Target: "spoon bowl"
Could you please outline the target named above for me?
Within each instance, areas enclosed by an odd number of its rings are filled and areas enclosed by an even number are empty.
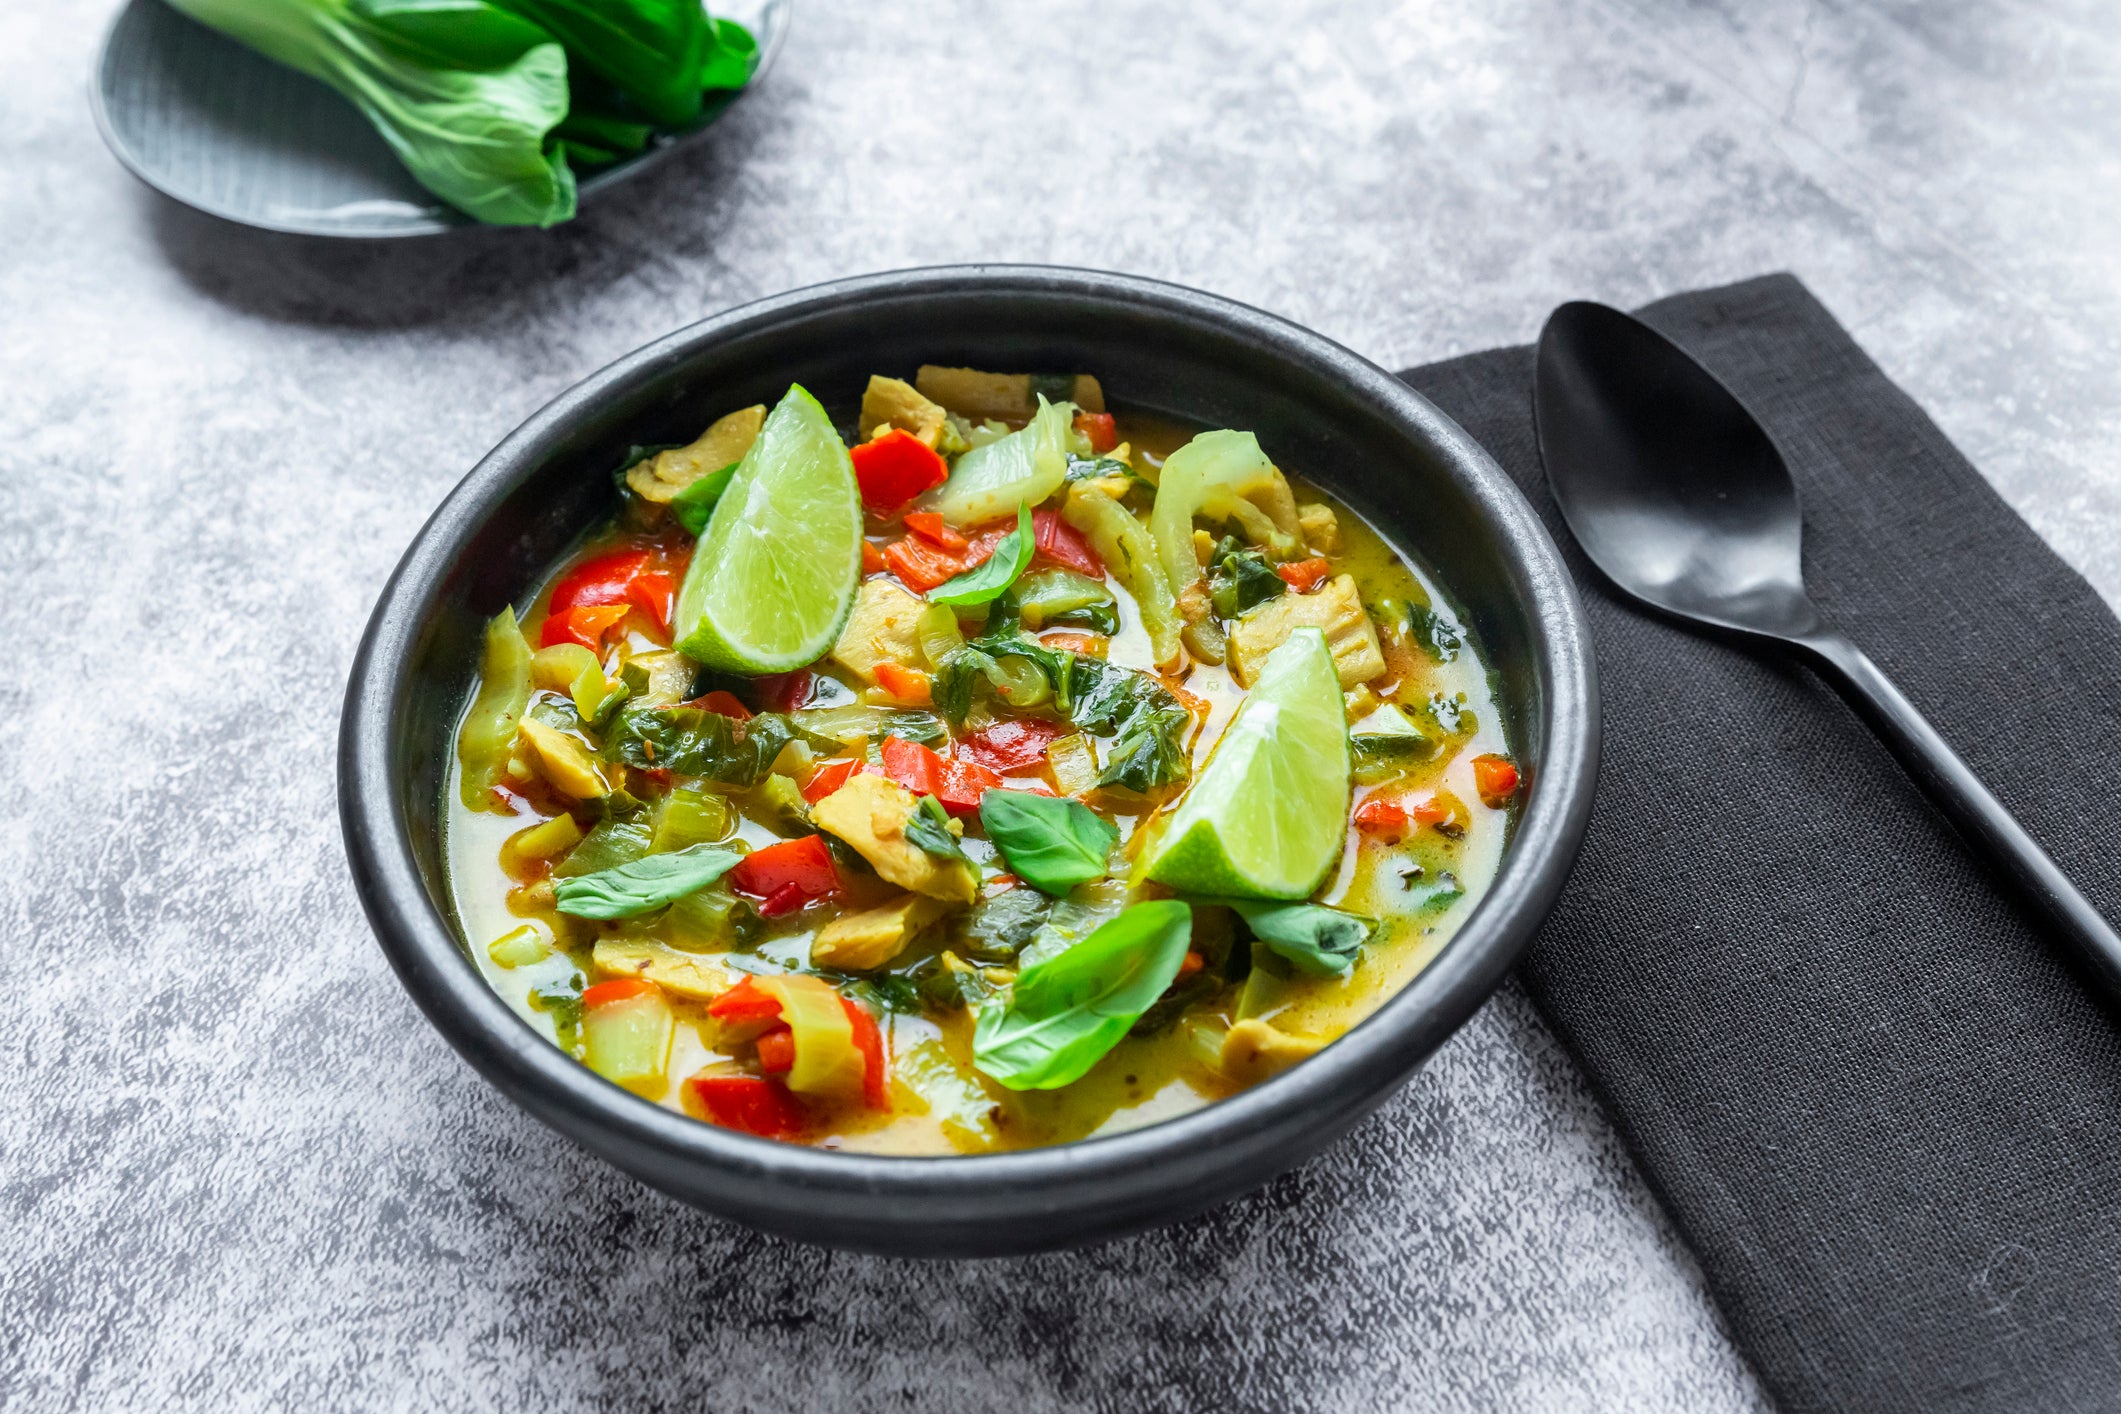
[[[2040,910],[2110,998],[2121,999],[2121,939],[1925,717],[1854,643],[1822,622],[1802,583],[1802,512],[1794,479],[1769,434],[1730,390],[1675,343],[1629,314],[1595,303],[1575,302],[1557,308],[1541,333],[1535,367],[1535,419],[1541,456],[1562,517],[1589,558],[1626,595],[1685,621],[1785,644],[1808,656],[1867,720],[1973,848]]]

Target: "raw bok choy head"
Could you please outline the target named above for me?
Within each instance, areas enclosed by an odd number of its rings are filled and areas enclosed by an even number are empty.
[[[470,216],[495,224],[551,226],[575,214],[576,182],[552,130],[569,112],[567,61],[561,46],[540,25],[483,0],[168,0],[176,9],[256,50],[327,83],[356,105],[421,185]]]

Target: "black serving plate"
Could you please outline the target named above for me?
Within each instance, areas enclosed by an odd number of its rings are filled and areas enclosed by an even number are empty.
[[[631,354],[558,396],[477,465],[424,526],[384,590],[354,664],[340,726],[339,801],[354,881],[380,943],[414,1000],[471,1064],[529,1112],[637,1177],[689,1203],[796,1239],[911,1255],[999,1254],[1082,1243],[1177,1218],[1233,1196],[1302,1161],[1376,1107],[1492,993],[1558,895],[1586,823],[1596,776],[1598,710],[1589,643],[1577,598],[1549,535],[1490,457],[1434,406],[1364,358],[1286,321],[1214,296],[1148,280],[1072,269],[973,265],[854,278],[769,299],[713,317]],[[921,362],[1094,373],[1127,407],[1245,429],[1441,575],[1499,677],[1508,738],[1529,785],[1494,886],[1428,968],[1347,1036],[1277,1078],[1196,1113],[1128,1133],[1028,1152],[960,1157],[872,1157],[764,1141],[696,1122],[603,1081],[525,1025],[481,978],[452,922],[440,834],[445,762],[475,673],[483,622],[525,592],[615,500],[611,472],[630,444],[687,440],[715,412],[776,399],[796,380],[830,403],[853,403],[872,370],[907,372]]]
[[[428,235],[478,224],[421,188],[354,106],[321,82],[255,52],[157,0],[131,0],[113,20],[98,57],[89,93],[97,125],[113,154],[142,181],[180,202],[223,219],[281,233],[370,239]],[[710,95],[701,118],[682,133],[658,135],[644,153],[580,177],[577,205],[586,207],[606,188],[646,172],[703,133],[744,93],[761,82],[787,34],[792,0],[732,0],[714,13],[746,25],[760,46],[758,67],[747,89]]]

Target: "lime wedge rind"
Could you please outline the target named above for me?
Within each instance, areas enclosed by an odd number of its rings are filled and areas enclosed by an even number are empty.
[[[677,601],[674,620],[679,650],[706,666],[751,676],[787,672],[816,661],[830,649],[851,612],[860,575],[863,514],[849,454],[824,409],[798,384],[775,406],[729,482],[703,530]]]
[[[1147,878],[1183,891],[1278,899],[1301,899],[1316,891],[1338,861],[1345,841],[1350,772],[1344,706],[1331,653],[1317,628],[1300,629],[1271,654],[1260,676],[1152,849],[1144,869]]]

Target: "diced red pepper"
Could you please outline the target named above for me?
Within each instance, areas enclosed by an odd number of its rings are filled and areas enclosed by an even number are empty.
[[[976,811],[985,791],[1003,787],[1002,777],[996,772],[975,762],[955,758],[943,761],[941,788],[935,792],[940,802],[953,814],[968,814]]]
[[[652,567],[652,555],[647,549],[613,551],[583,562],[565,575],[555,584],[550,597],[548,613],[559,614],[577,607],[628,603],[632,581]]]
[[[842,996],[840,1001],[850,1023],[854,1044],[864,1057],[864,1102],[873,1109],[888,1109],[890,1104],[889,1071],[880,1030],[875,1019],[865,1008]],[[762,1048],[760,1064],[764,1065],[764,1053]]]
[[[829,762],[817,768],[808,782],[801,788],[804,799],[813,804],[837,791],[850,778],[864,769],[864,763],[856,758]]]
[[[1117,444],[1116,418],[1110,413],[1092,413],[1079,411],[1074,417],[1074,427],[1085,435],[1094,454],[1101,454],[1111,451]]]
[[[881,549],[871,541],[864,540],[862,547],[861,573],[865,576],[886,572],[887,564]]]
[[[924,745],[888,735],[881,748],[883,775],[916,795],[940,795],[943,783],[943,759]]]
[[[708,1015],[727,1023],[778,1019],[781,1012],[781,1001],[757,986],[754,978],[747,975],[735,985],[724,991],[707,1004]]]
[[[917,496],[948,479],[948,466],[940,454],[903,429],[892,429],[853,449],[850,453],[860,494],[865,506],[879,515],[891,515],[906,505]]]
[[[765,901],[758,910],[764,916],[774,916],[837,893],[840,886],[830,852],[820,836],[810,835],[769,845],[744,857],[726,876],[733,891]]]
[[[670,615],[676,584],[674,576],[667,571],[644,571],[633,578],[627,588],[627,600],[652,621],[660,634],[667,637],[670,631]]]
[[[1004,773],[1037,768],[1042,765],[1052,741],[1073,729],[1066,725],[1041,719],[1001,719],[964,739],[960,747],[963,753],[979,764]]]
[[[1035,547],[1039,556],[1058,566],[1101,580],[1107,572],[1101,559],[1083,536],[1065,521],[1057,511],[1040,510],[1033,513]]]
[[[880,688],[900,703],[918,706],[933,705],[932,681],[928,673],[902,667],[889,661],[879,661],[874,668]]]
[[[1275,573],[1299,593],[1309,593],[1332,572],[1330,563],[1324,558],[1313,558],[1308,560],[1280,563],[1275,568]]]
[[[967,550],[970,543],[965,536],[949,525],[938,512],[908,512],[902,519],[909,531],[945,551],[955,553]]]
[[[785,1073],[793,1068],[795,1057],[795,1047],[792,1029],[784,1024],[776,1028],[762,1033],[755,1039],[760,1070],[768,1074]]]
[[[626,604],[575,606],[562,612],[548,615],[541,630],[540,647],[549,647],[564,643],[575,643],[599,653],[604,637],[624,620],[630,610]]]
[[[1369,833],[1403,833],[1409,825],[1430,826],[1443,823],[1451,819],[1451,809],[1437,801],[1433,792],[1424,791],[1405,795],[1375,794],[1364,800],[1353,813],[1353,821],[1357,828]]]
[[[1492,809],[1504,808],[1518,789],[1520,777],[1516,767],[1505,757],[1490,753],[1475,757],[1471,763],[1477,792],[1485,805]]]
[[[1178,975],[1182,979],[1190,976],[1201,971],[1204,966],[1204,956],[1197,951],[1189,949],[1184,955]]]
[[[778,1081],[739,1075],[695,1076],[686,1085],[709,1123],[768,1139],[788,1139],[800,1135],[808,1126],[808,1117],[801,1105]]]
[[[888,569],[916,593],[925,593],[970,567],[960,558],[945,552],[918,537],[909,536],[883,547],[882,555]]]
[[[716,689],[683,705],[705,709],[741,722],[749,719],[752,714],[734,694],[724,690]]]
[[[753,678],[752,683],[764,710],[779,712],[790,712],[800,709],[808,703],[814,691],[815,675],[811,669],[798,669],[787,673]]]
[[[655,984],[640,978],[628,977],[598,983],[585,989],[580,998],[585,1009],[593,1010],[612,1003],[652,994],[659,991]]]

